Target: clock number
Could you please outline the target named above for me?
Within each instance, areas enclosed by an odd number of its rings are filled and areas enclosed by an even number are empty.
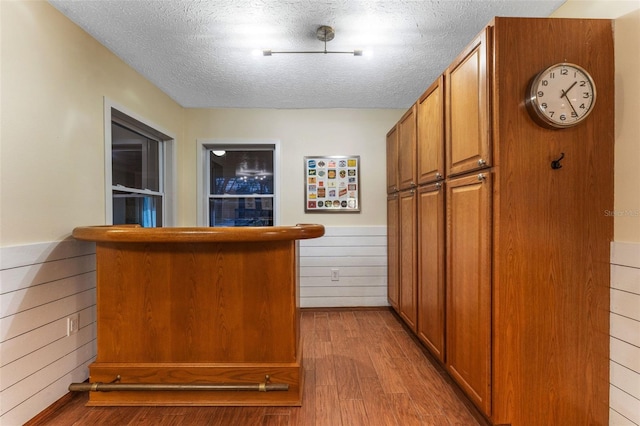
[[[565,121],[566,120],[566,116],[565,114],[561,114],[559,117],[561,121]]]
[[[544,92],[542,91],[538,91],[537,93],[537,97],[542,97],[544,96]]]
[[[588,92],[583,92],[583,98],[588,99],[590,97],[590,93]]]
[[[555,74],[554,72],[550,72],[549,74],[549,78],[553,78],[551,79],[555,78]]]
[[[548,115],[551,117],[553,117],[555,113],[554,111],[549,111]]]
[[[568,75],[568,70],[566,68],[562,68],[560,74],[563,75]]]
[[[577,118],[578,116],[577,112],[573,111],[571,113],[571,117],[573,118]]]
[[[581,86],[579,87],[584,87],[586,86],[586,82],[587,81],[581,80],[579,85]]]
[[[542,80],[541,85],[544,86],[548,86],[549,83],[548,80]]]
[[[581,104],[580,104],[579,108],[581,109],[585,109],[586,107],[584,103],[583,103]]]
[[[542,109],[545,109],[546,110],[548,106],[547,103],[542,103],[541,105]]]

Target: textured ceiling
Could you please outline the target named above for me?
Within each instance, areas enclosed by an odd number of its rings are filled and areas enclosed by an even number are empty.
[[[173,0],[50,0],[51,4],[184,107],[293,108],[408,108],[477,33],[495,16],[546,17],[566,0],[471,0]],[[335,31],[335,39],[327,43],[327,50],[364,49],[364,56],[322,54],[261,56],[260,50],[322,50],[324,46],[315,36],[319,25],[331,25]]]

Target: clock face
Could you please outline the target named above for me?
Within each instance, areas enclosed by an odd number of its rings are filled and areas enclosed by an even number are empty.
[[[593,80],[587,71],[575,64],[559,63],[544,70],[535,77],[531,82],[525,103],[534,121],[545,127],[554,128],[565,128],[573,126],[584,120],[594,108],[596,97],[596,89]]]

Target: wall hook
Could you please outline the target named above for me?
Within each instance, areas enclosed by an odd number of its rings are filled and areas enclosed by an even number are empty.
[[[553,160],[551,163],[551,168],[554,169],[558,169],[562,168],[562,165],[560,163],[563,158],[564,158],[565,154],[563,153],[562,152],[560,156],[557,160]]]

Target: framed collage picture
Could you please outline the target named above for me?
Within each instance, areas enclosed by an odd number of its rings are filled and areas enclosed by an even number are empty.
[[[304,157],[305,195],[305,212],[360,212],[360,180],[359,176],[360,156],[352,155],[350,156],[310,156]]]

